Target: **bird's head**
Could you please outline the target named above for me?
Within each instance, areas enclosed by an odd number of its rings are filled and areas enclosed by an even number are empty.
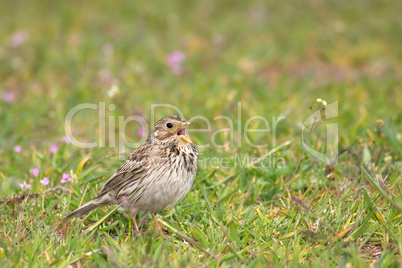
[[[163,118],[156,123],[150,134],[148,138],[151,142],[160,143],[166,143],[177,142],[186,144],[187,143],[193,143],[187,133],[187,127],[192,123],[189,121],[177,116],[169,116]]]

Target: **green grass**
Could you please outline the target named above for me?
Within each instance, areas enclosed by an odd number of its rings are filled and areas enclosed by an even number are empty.
[[[0,98],[8,91],[15,95],[14,102],[0,102],[0,267],[85,266],[206,266],[367,267],[375,262],[375,267],[402,267],[402,179],[401,175],[402,103],[402,47],[400,3],[384,1],[305,1],[289,2],[267,1],[207,1],[187,3],[182,1],[157,1],[153,3],[123,1],[119,5],[110,1],[85,2],[71,1],[4,1],[0,12]],[[229,126],[225,119],[213,120],[222,114],[233,120],[234,140],[227,149],[211,146],[201,151],[199,167],[194,185],[185,199],[172,210],[159,213],[159,220],[166,228],[165,234],[159,234],[150,218],[142,226],[140,235],[133,234],[133,225],[120,208],[104,220],[99,221],[116,207],[110,206],[100,208],[83,219],[65,220],[64,215],[96,196],[105,181],[120,165],[131,149],[111,145],[112,137],[105,134],[105,146],[83,149],[60,141],[65,134],[64,121],[69,110],[80,103],[116,105],[115,111],[106,110],[106,130],[110,127],[109,116],[118,123],[119,116],[139,115],[151,120],[151,104],[165,103],[178,106],[187,118],[202,115],[211,121],[212,132]],[[318,97],[330,103],[338,100],[339,116],[327,122],[339,124],[339,158],[336,166],[327,166],[302,149],[301,125],[317,108]],[[82,141],[99,141],[98,111],[87,109],[73,118],[73,133]],[[271,128],[269,133],[249,133],[250,140],[257,144],[269,143],[267,148],[253,149],[241,135],[248,119],[256,114],[268,118]],[[276,164],[264,168],[239,166],[235,156],[259,159],[270,152],[266,161],[283,159],[286,165],[280,169]],[[177,49],[186,53],[182,76],[173,75],[165,63],[166,56]],[[325,149],[325,124],[316,124],[307,143],[322,153]],[[136,145],[139,140],[137,123],[130,122],[125,130],[130,142]],[[191,133],[193,139],[198,145],[211,143],[211,133]],[[205,158],[229,159],[228,167],[216,168]],[[77,174],[77,181],[60,184],[63,173]],[[173,110],[158,108],[155,114],[156,119],[172,114]],[[228,143],[230,137],[222,132],[215,137],[218,144]],[[117,85],[121,92],[112,98],[107,95],[112,85]],[[281,114],[287,117],[277,124],[274,143],[272,124]],[[29,36],[20,45],[15,44],[15,33]],[[24,193],[18,185],[25,181],[33,186]],[[201,120],[196,120],[193,129],[207,127]],[[60,147],[56,154],[48,150],[54,142]],[[51,182],[44,187],[39,182],[45,175]],[[34,168],[41,169],[37,178],[29,172]],[[262,121],[254,121],[252,127],[263,127]],[[16,145],[22,146],[21,154],[13,152]],[[109,156],[123,151],[128,152],[121,156]],[[116,136],[124,130],[116,128]]]

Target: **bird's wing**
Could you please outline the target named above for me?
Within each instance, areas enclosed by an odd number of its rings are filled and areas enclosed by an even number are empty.
[[[152,146],[145,144],[136,149],[127,159],[116,171],[109,179],[105,184],[102,189],[98,196],[101,196],[109,192],[113,191],[118,192],[125,184],[142,178],[146,174],[150,164],[150,159],[152,155],[153,151]]]

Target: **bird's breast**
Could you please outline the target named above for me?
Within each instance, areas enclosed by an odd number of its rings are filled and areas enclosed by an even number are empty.
[[[194,145],[190,146],[170,148],[165,157],[165,161],[154,166],[153,173],[152,171],[142,183],[148,187],[138,187],[141,189],[138,193],[138,198],[135,203],[143,211],[155,212],[171,208],[183,199],[191,188],[193,184],[197,169],[198,153]]]

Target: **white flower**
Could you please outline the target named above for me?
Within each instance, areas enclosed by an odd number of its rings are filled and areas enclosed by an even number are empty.
[[[319,98],[318,100],[317,98],[317,102],[323,104],[325,107],[327,104],[328,103],[324,100]]]
[[[77,184],[78,180],[77,175],[72,171],[74,170],[70,170],[70,174],[71,178],[75,184],[76,182]]]
[[[110,98],[113,98],[114,96],[119,94],[119,87],[117,85],[113,85],[109,90],[107,93]]]

